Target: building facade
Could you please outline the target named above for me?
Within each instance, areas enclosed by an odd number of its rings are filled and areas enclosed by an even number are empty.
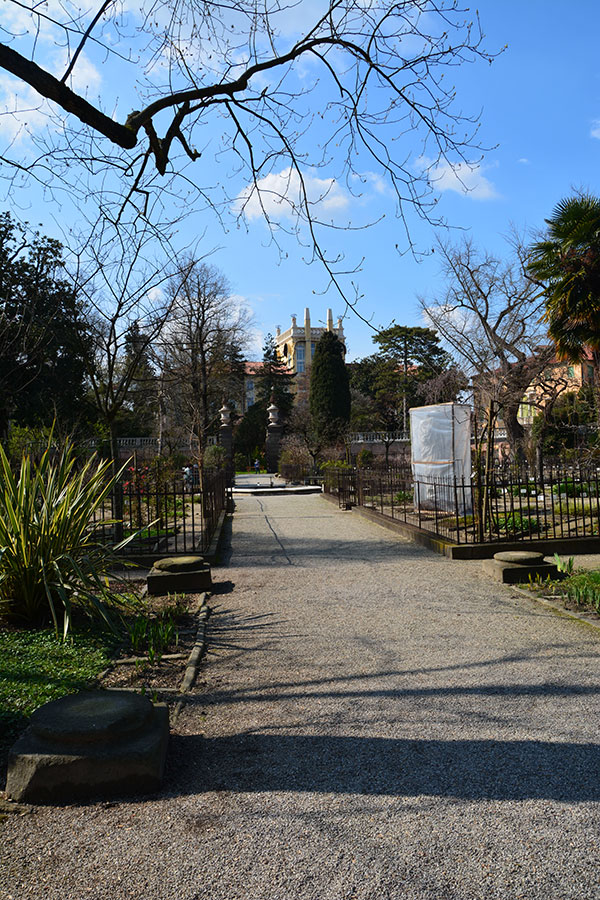
[[[346,348],[342,317],[338,318],[336,328],[333,324],[333,317],[331,308],[327,310],[326,326],[312,327],[309,308],[305,308],[303,326],[299,326],[295,315],[291,315],[291,324],[289,328],[282,332],[279,325],[276,330],[275,341],[278,354],[290,372],[296,376],[295,383],[296,392],[300,395],[308,395],[309,376],[310,368],[315,350],[316,344],[326,330],[334,333],[342,343],[345,354]]]

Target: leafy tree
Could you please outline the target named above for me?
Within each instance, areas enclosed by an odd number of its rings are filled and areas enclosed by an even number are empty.
[[[49,425],[55,417],[72,424],[79,416],[84,390],[85,355],[89,354],[90,337],[81,316],[81,304],[64,271],[63,249],[59,242],[45,237],[15,222],[8,212],[0,215],[0,436],[6,436],[9,417],[21,425]]]
[[[401,374],[394,360],[375,354],[352,363],[348,365],[351,389],[357,392],[361,397],[370,399],[371,416],[367,415],[367,421],[359,426],[359,422],[355,419],[355,415],[370,408],[359,402],[358,409],[352,403],[352,426],[361,429],[367,428],[373,430],[396,431],[401,427],[401,417],[399,413],[399,405],[401,381]]]
[[[431,328],[402,326],[394,324],[383,330],[372,338],[379,347],[387,366],[378,372],[379,391],[385,391],[384,382],[388,387],[388,395],[395,389],[398,393],[402,414],[402,430],[406,431],[408,427],[408,409],[423,402],[420,387],[426,382],[436,377],[442,372],[450,368],[452,361],[448,353],[441,347],[437,333]]]
[[[270,403],[272,397],[279,411],[279,421],[283,424],[289,417],[294,401],[292,390],[294,379],[283,362],[278,356],[274,339],[272,335],[268,333],[263,348],[263,358],[261,366],[256,370],[254,377],[256,384],[256,395],[257,401],[265,403],[265,409]]]
[[[248,460],[255,455],[257,448],[262,454],[264,451],[266,438],[267,404],[262,400],[250,406],[237,426],[234,436],[234,449],[236,453],[240,453]]]
[[[319,435],[332,442],[338,439],[346,429],[350,420],[351,402],[348,370],[344,361],[344,347],[336,335],[330,331],[325,331],[316,345],[310,373],[310,384],[309,407],[315,430]]]
[[[600,198],[584,194],[561,200],[547,221],[547,237],[531,247],[528,271],[543,288],[549,332],[555,343],[558,357],[580,363],[586,358],[587,348],[591,350],[597,389],[600,389]]]

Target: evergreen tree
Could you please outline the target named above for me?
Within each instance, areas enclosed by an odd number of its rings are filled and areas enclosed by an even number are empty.
[[[49,425],[55,417],[68,429],[79,419],[85,388],[85,357],[90,354],[89,334],[81,319],[81,305],[65,276],[62,245],[16,223],[7,212],[0,215],[0,436],[5,436],[9,418],[21,425]]]
[[[125,336],[125,369],[132,368],[132,375],[126,401],[116,420],[117,432],[127,436],[151,436],[155,431],[158,409],[157,384],[156,374],[152,365],[147,340],[140,328],[138,320],[134,320],[129,327]]]
[[[309,406],[314,426],[318,434],[327,440],[334,441],[339,438],[347,427],[350,419],[351,403],[348,372],[344,360],[344,348],[341,342],[333,332],[325,331],[316,345],[311,368]]]
[[[294,378],[278,355],[273,335],[268,334],[263,345],[263,359],[261,367],[255,372],[256,392],[257,401],[264,403],[265,407],[269,405],[272,397],[279,411],[279,420],[282,424],[287,420],[291,412],[294,400],[292,389]]]
[[[378,375],[380,391],[384,381],[387,387],[383,390],[390,394],[390,389],[397,391],[398,407],[401,412],[401,427],[405,432],[408,427],[408,411],[411,406],[420,405],[423,401],[421,386],[432,379],[451,366],[452,361],[448,353],[441,347],[436,331],[430,328],[402,326],[394,324],[380,332],[372,339],[380,348],[382,358],[388,365]]]

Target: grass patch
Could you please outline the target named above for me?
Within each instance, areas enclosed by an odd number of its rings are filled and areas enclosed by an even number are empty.
[[[35,709],[49,701],[90,686],[98,675],[108,664],[115,647],[115,636],[97,632],[75,632],[64,641],[58,638],[53,630],[29,631],[0,629],[0,745],[9,745],[26,726],[29,718]]]

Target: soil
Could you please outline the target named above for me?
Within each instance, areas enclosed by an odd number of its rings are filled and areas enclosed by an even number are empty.
[[[169,702],[176,697],[183,679],[189,656],[196,640],[198,624],[197,615],[204,598],[204,594],[186,594],[186,611],[176,617],[177,633],[177,640],[164,650],[162,658],[150,662],[147,654],[135,654],[125,645],[108,671],[103,674],[98,686],[107,689],[123,689],[146,692],[156,699]],[[158,614],[173,604],[173,597],[153,597],[146,594],[145,604],[150,614]],[[129,582],[126,589],[141,588],[143,583]],[[179,657],[175,659],[163,658],[175,654]],[[134,658],[136,662],[123,662]]]

